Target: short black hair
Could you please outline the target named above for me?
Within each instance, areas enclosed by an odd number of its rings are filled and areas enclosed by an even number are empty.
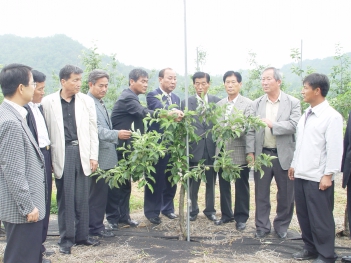
[[[32,71],[34,82],[39,82],[37,83],[45,82],[46,78],[46,75],[43,73],[36,70],[32,70]]]
[[[76,66],[72,65],[66,65],[60,70],[59,74],[60,82],[62,79],[67,80],[70,78],[72,73],[75,74],[82,74],[83,72],[84,71],[80,68]]]
[[[195,83],[195,79],[200,78],[205,78],[206,76],[207,83],[210,83],[210,75],[208,73],[202,72],[196,72],[193,76],[192,78],[193,82],[194,85]]]
[[[145,70],[138,68],[137,69],[133,69],[129,74],[129,86],[130,84],[130,80],[134,80],[136,82],[140,77],[144,77],[148,78],[148,74]]]
[[[238,72],[232,71],[228,71],[224,74],[223,79],[224,84],[225,82],[227,77],[234,76],[236,77],[238,83],[241,83],[242,81],[242,77],[240,73]]]
[[[312,87],[313,90],[317,89],[315,88],[320,88],[322,97],[326,97],[328,93],[330,87],[330,83],[328,78],[326,75],[317,73],[312,73],[304,78],[303,83],[303,84],[307,84]]]
[[[0,75],[0,83],[3,95],[6,97],[12,97],[16,92],[16,91],[20,84],[27,86],[29,85],[30,75],[32,74],[31,71],[31,67],[22,64],[14,63],[6,66],[1,70]]]

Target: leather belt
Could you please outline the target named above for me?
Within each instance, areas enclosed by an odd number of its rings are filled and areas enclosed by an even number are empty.
[[[78,146],[79,145],[79,141],[77,140],[73,140],[75,141],[71,141],[64,143],[67,145]]]
[[[269,151],[273,153],[277,153],[277,148],[269,148],[263,147],[263,150]]]
[[[50,150],[50,145],[48,145],[39,149],[46,150],[48,150],[46,151]]]

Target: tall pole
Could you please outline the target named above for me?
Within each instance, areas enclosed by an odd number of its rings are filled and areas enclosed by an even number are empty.
[[[185,93],[185,107],[188,108],[188,85],[187,64],[187,38],[186,9],[186,0],[184,0],[184,51],[185,71],[184,77]],[[187,180],[187,186],[188,184],[187,191],[187,221],[186,219],[187,225],[187,241],[190,242],[190,205],[191,199],[190,201],[189,182],[189,177]],[[189,165],[189,138],[187,133],[186,140],[186,153],[188,165]]]

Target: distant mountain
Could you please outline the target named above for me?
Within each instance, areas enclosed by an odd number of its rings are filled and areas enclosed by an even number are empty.
[[[83,68],[81,61],[79,57],[83,51],[88,51],[88,49],[78,42],[62,34],[41,38],[38,37],[34,38],[22,37],[11,35],[0,35],[0,65],[4,65],[15,62],[25,64],[45,73],[47,76],[47,81],[48,93],[52,92],[52,87],[59,86],[53,83],[52,75],[53,71],[57,76],[60,69],[67,64],[74,64]],[[327,74],[331,73],[331,67],[337,64],[333,57],[328,57],[323,59],[303,60],[303,69],[309,66],[317,72]],[[284,76],[284,80],[290,90],[301,89],[301,79],[291,72],[292,63],[283,66],[281,70]],[[135,67],[128,66],[118,62],[117,70],[127,78],[129,71]],[[183,98],[184,77],[179,75],[178,78],[178,87],[176,93]],[[222,84],[222,76],[219,75],[215,76],[211,76],[213,86],[218,86]],[[157,85],[157,70],[153,75],[149,82],[150,89]],[[102,59],[103,65],[110,62],[110,57],[106,55],[102,55]],[[247,70],[242,70],[243,82],[247,79]],[[220,95],[224,95],[223,91]],[[191,83],[190,78],[188,83]],[[151,72],[151,70],[146,71]]]

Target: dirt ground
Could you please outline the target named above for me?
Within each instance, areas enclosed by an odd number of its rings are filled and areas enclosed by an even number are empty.
[[[141,224],[136,228],[123,226],[115,233],[117,237],[106,239],[101,239],[101,245],[97,247],[88,247],[80,246],[72,247],[72,255],[63,255],[58,252],[58,242],[56,216],[52,215],[51,219],[52,225],[49,237],[45,245],[57,253],[49,257],[54,262],[66,262],[103,263],[126,262],[234,262],[297,262],[291,258],[291,254],[301,249],[303,243],[300,239],[300,231],[295,214],[290,226],[287,240],[279,240],[273,232],[267,238],[260,240],[254,238],[255,229],[254,220],[254,182],[250,181],[251,196],[250,217],[247,223],[247,228],[241,233],[235,229],[235,222],[217,226],[200,213],[197,220],[190,224],[191,242],[179,241],[179,219],[171,220],[162,216],[162,223],[157,226],[153,225],[144,217],[142,209],[131,212],[132,219],[138,220]],[[346,202],[346,190],[341,188],[341,175],[336,178],[334,215],[336,226],[336,232],[343,231],[344,213]],[[351,240],[347,237],[336,237],[336,251],[339,256],[346,255],[351,255]],[[272,181],[271,196],[272,206],[271,221],[274,217],[276,188]],[[204,207],[204,200],[205,188],[203,183],[200,188],[199,199],[200,212]],[[134,199],[143,199],[143,192],[134,185],[132,193]],[[216,201],[217,217],[220,218],[218,183],[216,189]],[[0,237],[0,252],[4,250],[6,244],[4,238]],[[180,196],[176,195],[176,206]],[[234,197],[234,187],[232,189]]]

